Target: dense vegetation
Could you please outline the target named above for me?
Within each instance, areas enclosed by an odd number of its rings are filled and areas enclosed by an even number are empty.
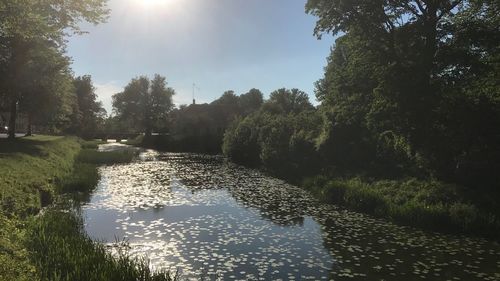
[[[165,130],[160,130],[156,131],[164,134],[150,138],[138,137],[139,142],[129,142],[172,151],[181,151],[211,153],[220,153],[222,145],[224,134],[226,130],[236,118],[246,116],[259,109],[263,101],[263,95],[258,89],[252,89],[238,97],[233,91],[226,91],[221,97],[209,104],[193,104],[188,106],[182,105],[178,108],[173,109],[168,116]]]
[[[226,133],[224,141],[224,153],[236,162],[260,166],[276,175],[297,180],[316,174],[324,175],[316,179],[309,179],[305,185],[333,201],[355,209],[435,229],[458,229],[473,232],[498,234],[500,221],[497,205],[500,200],[499,175],[496,171],[500,160],[500,93],[499,4],[494,1],[360,1],[342,2],[322,0],[309,0],[306,7],[307,11],[319,18],[316,29],[317,36],[329,32],[339,36],[328,60],[324,77],[316,83],[316,96],[321,103],[318,108],[303,111],[273,110],[265,105],[257,112],[234,123]],[[295,98],[289,95],[279,101],[272,95],[265,104],[294,104]]]

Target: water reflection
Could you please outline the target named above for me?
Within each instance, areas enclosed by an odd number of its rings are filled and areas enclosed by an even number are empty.
[[[317,202],[305,192],[276,179],[264,176],[259,171],[243,168],[226,162],[221,157],[190,154],[159,153],[150,149],[142,153],[138,161],[130,164],[100,167],[102,179],[90,202],[83,207],[86,218],[86,229],[94,238],[113,243],[115,236],[129,239],[132,254],[146,255],[157,268],[181,268],[186,278],[195,278],[203,274],[222,279],[305,279],[416,280],[428,279],[443,280],[500,280],[500,248],[498,244],[482,240],[433,234],[402,227]]]

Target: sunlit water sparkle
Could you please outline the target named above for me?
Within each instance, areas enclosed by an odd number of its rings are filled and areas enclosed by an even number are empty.
[[[323,279],[352,280],[500,280],[500,245],[485,240],[431,233],[399,226],[361,214],[347,211],[319,202],[302,190],[256,171],[229,163],[219,156],[206,156],[193,154],[161,153],[146,149],[134,163],[100,167],[101,180],[90,201],[83,206],[87,232],[94,238],[110,244],[119,239],[126,239],[130,245],[130,254],[149,258],[153,268],[179,270],[186,279],[195,279],[203,276],[215,279],[294,280],[319,280]],[[118,144],[113,144],[114,148],[105,145],[102,150],[123,148]]]

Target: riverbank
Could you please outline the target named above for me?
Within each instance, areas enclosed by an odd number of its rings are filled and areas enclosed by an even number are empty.
[[[91,240],[83,230],[83,222],[76,212],[55,208],[38,215],[42,207],[52,204],[54,200],[64,202],[59,195],[63,192],[85,192],[94,188],[99,178],[97,171],[97,164],[131,161],[134,155],[127,152],[114,152],[96,153],[97,143],[85,143],[74,137],[35,136],[37,137],[21,138],[14,141],[0,140],[0,188],[1,192],[0,217],[0,280],[41,280],[57,278],[65,280],[171,280],[167,272],[155,273],[151,272],[146,261],[127,258],[125,254],[114,259],[106,250],[104,246]]]
[[[343,179],[318,176],[304,180],[301,186],[310,191],[317,197],[326,202],[342,206],[352,210],[365,213],[393,221],[399,224],[418,227],[423,229],[448,233],[463,233],[471,235],[475,235],[497,240],[500,235],[500,216],[494,196],[486,197],[460,186],[431,180],[420,180],[412,178],[404,180],[379,180],[369,181],[358,178]]]

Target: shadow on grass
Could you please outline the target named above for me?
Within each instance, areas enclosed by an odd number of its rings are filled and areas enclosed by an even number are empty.
[[[19,153],[23,153],[36,156],[43,155],[42,150],[36,146],[41,144],[41,141],[35,139],[23,138],[19,138],[14,140],[6,139],[0,139],[0,158],[4,154]]]

